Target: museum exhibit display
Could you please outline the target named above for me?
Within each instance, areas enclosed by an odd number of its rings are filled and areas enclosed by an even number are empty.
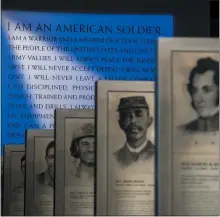
[[[26,130],[26,140],[25,144],[26,156],[26,171],[25,202],[25,215],[30,216],[50,216],[54,214],[54,163],[55,153],[54,130],[41,130]]]
[[[97,129],[96,139],[97,143],[97,166],[96,199],[96,207],[97,215],[155,215],[155,202],[154,195],[155,181],[154,164],[155,148],[154,144],[155,140],[155,91],[154,82],[143,82],[139,81],[135,82],[127,81],[97,81],[97,109],[96,113]]]
[[[55,138],[56,146],[55,171],[56,169],[55,178],[55,215],[62,216],[68,215],[71,216],[77,216],[94,215],[95,211],[94,203],[95,185],[95,125],[95,112],[91,109],[84,110],[68,109],[56,109],[55,114]]]
[[[39,1],[19,0],[2,0],[1,50],[2,54],[1,93],[1,106],[0,110],[1,128],[0,136],[1,142],[1,162],[3,162],[4,146],[25,146],[28,150],[28,156],[13,154],[13,163],[15,170],[11,171],[10,177],[17,176],[11,189],[15,189],[13,194],[7,195],[6,199],[26,196],[26,200],[15,203],[16,199],[6,211],[12,215],[69,215],[73,216],[88,215],[157,215],[165,213],[188,214],[216,214],[216,203],[213,198],[220,196],[216,192],[218,180],[217,173],[219,166],[216,162],[218,152],[214,153],[217,138],[213,136],[191,140],[184,134],[175,134],[171,126],[182,125],[178,128],[194,128],[196,124],[202,129],[216,128],[216,122],[206,125],[194,107],[191,92],[184,95],[177,91],[176,104],[172,109],[177,116],[168,122],[167,129],[174,142],[196,141],[194,143],[208,142],[212,144],[204,158],[201,147],[198,154],[193,148],[183,156],[183,151],[174,147],[173,158],[164,163],[157,174],[159,159],[157,147],[159,134],[157,127],[159,116],[157,94],[162,91],[157,82],[160,76],[157,64],[157,47],[159,37],[202,37],[217,36],[219,17],[210,12],[209,7],[214,0],[178,0],[130,1],[113,0],[109,1],[65,0],[61,3],[56,0]],[[144,129],[138,125],[132,125],[126,129],[126,121],[135,114],[129,112],[129,116],[123,116],[123,106],[126,102],[143,105],[142,109],[149,110],[148,115]],[[109,92],[109,102],[99,98],[100,91],[96,93],[96,82],[105,82],[102,80],[114,82],[116,86],[121,82],[122,87],[129,90],[124,92],[119,89]],[[174,165],[175,176],[165,178],[177,183],[172,190],[168,188],[160,191],[161,181],[158,179],[163,168],[168,169],[167,163]],[[138,134],[138,130],[146,132],[146,139],[137,150],[132,146],[132,134]],[[36,129],[36,134],[51,131],[51,137],[34,137],[28,146],[26,132],[33,133]],[[203,188],[207,195],[203,202],[197,200],[201,191],[196,191],[194,179],[199,189]],[[181,173],[194,168],[198,171],[204,169],[204,173],[208,174],[206,178],[201,174]],[[103,145],[98,151],[107,157],[96,153],[96,140],[102,140],[106,135]],[[168,194],[163,207],[157,204],[163,191]],[[166,108],[171,109],[170,99],[165,88],[164,95],[170,104],[165,106],[163,114],[168,117]],[[181,104],[182,94],[192,105],[186,109]],[[174,78],[179,89],[183,78],[176,73]],[[189,119],[183,120],[182,110],[189,112]],[[136,88],[138,83],[143,92],[132,92],[131,89]],[[62,113],[61,119],[56,117],[55,109]],[[216,119],[215,109],[210,109],[213,119]],[[190,192],[184,190],[191,188],[191,184],[196,192]],[[25,167],[29,168],[26,172],[26,183],[22,178],[25,174]],[[114,85],[106,83],[105,91]],[[144,91],[152,85],[152,93]],[[3,189],[4,173],[2,168],[2,193]],[[17,181],[25,182],[19,189]],[[163,76],[164,82],[172,76]],[[168,80],[168,84],[174,89],[172,82]],[[2,208],[5,196],[2,194]],[[164,162],[168,154],[168,149],[164,157]],[[103,108],[99,103],[104,101]],[[96,162],[100,170],[96,170]],[[59,142],[57,148],[55,139]],[[26,189],[23,185],[28,182]],[[63,117],[69,113],[70,117]],[[194,199],[199,203],[192,203]],[[193,122],[194,118],[200,120]],[[201,180],[204,184],[198,184]],[[80,113],[81,109],[85,116]],[[136,175],[131,178],[132,173]],[[99,118],[98,123],[95,117]],[[54,189],[57,185],[56,193]]]
[[[187,36],[209,36],[209,4],[207,0],[181,0],[177,2],[172,0],[162,0],[131,2],[124,7],[123,1],[101,3],[96,1],[90,2],[81,2],[74,1],[70,6],[69,2],[57,5],[58,1],[30,2],[26,0],[22,0],[18,3],[12,0],[3,0],[2,23],[2,68],[2,88],[1,97],[6,103],[2,104],[1,114],[2,120],[1,144],[18,143],[24,143],[25,135],[23,129],[54,129],[53,110],[57,108],[83,108],[94,107],[94,84],[97,79],[114,80],[155,80],[156,52],[156,44],[158,37]],[[12,123],[18,127],[10,127]]]
[[[3,208],[3,215],[6,216],[24,216],[24,194],[25,166],[25,149],[24,145],[7,144],[4,148],[4,164],[3,183],[0,184],[4,183],[3,188]]]
[[[162,15],[140,14],[120,14],[80,13],[68,13],[29,11],[13,11],[6,10],[2,12],[2,49],[5,55],[2,56],[2,93],[2,97],[7,103],[2,104],[2,144],[13,143],[24,143],[25,129],[54,129],[54,109],[58,108],[79,109],[94,109],[95,101],[95,82],[98,80],[154,80],[156,68],[156,44],[158,37],[162,36],[167,37],[173,36],[173,16],[169,14]]]
[[[208,215],[213,216],[219,214],[219,206],[220,202],[219,198],[219,38],[160,38],[158,49],[158,107],[158,176],[158,215]]]

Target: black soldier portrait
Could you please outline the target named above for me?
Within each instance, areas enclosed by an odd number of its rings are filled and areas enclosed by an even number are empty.
[[[77,161],[74,176],[81,181],[89,182],[93,182],[94,180],[94,176],[95,156],[95,131],[94,124],[92,123],[86,123],[81,126],[75,130],[74,131],[74,135],[75,135],[71,143],[70,150],[70,154],[74,159],[76,163]]]
[[[198,59],[195,67],[190,71],[188,81],[187,89],[191,99],[191,103],[192,109],[194,109],[197,115],[197,117],[193,120],[191,120],[187,123],[179,127],[184,131],[189,133],[200,132],[215,132],[219,130],[219,62],[209,57],[206,58],[202,58]]]
[[[45,153],[45,159],[47,167],[45,171],[41,173],[37,174],[37,181],[40,185],[44,185],[52,187],[54,186],[54,157],[55,143],[56,142],[52,141],[47,145]]]
[[[26,163],[25,159],[25,155],[24,157],[23,155],[20,161],[20,172],[21,170],[23,180],[22,181],[19,185],[13,187],[12,191],[19,193],[24,193],[24,187],[25,173],[25,161]]]
[[[11,183],[13,186],[12,189],[10,196],[10,212],[13,217],[13,215],[18,216],[23,216],[24,214],[24,202],[25,182],[25,167],[26,161],[25,156],[21,153],[17,152],[19,153],[15,158],[14,156],[14,161],[12,157],[11,160]],[[17,183],[14,185],[12,184],[14,183],[12,182]],[[12,162],[13,160],[13,164]]]
[[[117,110],[119,114],[119,118],[118,123],[121,129],[125,133],[126,140],[125,144],[114,153],[115,158],[120,166],[125,168],[137,163],[138,161],[149,160],[153,158],[154,154],[154,146],[152,142],[148,138],[147,134],[148,128],[152,125],[153,121],[153,117],[151,116],[149,106],[144,96],[130,96],[126,97],[121,97]]]

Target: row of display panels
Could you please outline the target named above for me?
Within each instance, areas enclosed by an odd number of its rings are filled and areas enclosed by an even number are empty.
[[[178,38],[164,39],[160,38],[159,42],[157,82],[141,81],[98,81],[96,87],[96,103],[95,110],[57,109],[55,113],[55,130],[27,130],[26,135],[25,145],[21,146],[6,145],[4,158],[3,215],[10,215],[137,215],[219,215],[219,64],[218,39],[200,38]]]

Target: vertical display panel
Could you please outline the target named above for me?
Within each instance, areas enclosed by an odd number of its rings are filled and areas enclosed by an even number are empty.
[[[104,81],[99,81],[97,84],[97,201],[96,205],[97,215],[155,215],[155,175],[154,171],[155,167],[155,116],[154,112],[155,106],[155,97],[154,82]]]
[[[219,64],[218,39],[213,39],[197,38],[193,39],[185,38],[175,38],[173,39],[159,39],[159,100],[158,104],[159,118],[159,123],[158,127],[159,131],[158,157],[159,179],[159,215],[219,215],[219,112]]]
[[[53,130],[27,130],[26,135],[26,162],[27,160],[26,169],[26,181],[25,204],[25,215],[50,216],[54,214],[54,167],[55,149],[54,134]]]
[[[17,145],[7,144],[4,149],[4,163],[3,184],[4,182],[2,195],[3,197],[3,215],[6,216],[24,216],[24,198],[25,167],[25,149],[24,145]]]
[[[95,168],[96,162],[95,155],[96,151],[95,140],[95,118],[93,110],[84,110],[62,109],[56,109],[56,125],[55,129],[56,133],[56,172],[55,205],[55,215],[83,216],[88,215],[94,216],[95,210]]]

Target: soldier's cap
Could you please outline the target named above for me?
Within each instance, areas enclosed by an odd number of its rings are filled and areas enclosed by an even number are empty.
[[[133,96],[129,97],[124,97],[120,99],[120,103],[119,103],[117,111],[119,111],[132,108],[146,108],[148,109],[149,107],[144,96]]]
[[[80,127],[75,130],[74,131],[74,139],[73,137],[74,140],[78,139],[76,140],[86,137],[91,136],[95,136],[95,127],[93,123],[86,123],[84,124]]]

